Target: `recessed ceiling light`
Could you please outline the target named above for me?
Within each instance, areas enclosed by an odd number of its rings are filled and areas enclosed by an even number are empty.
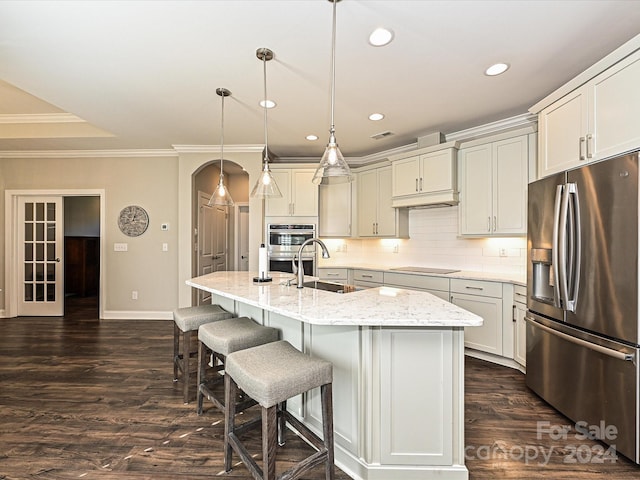
[[[496,63],[485,70],[485,75],[490,76],[494,76],[499,75],[503,73],[509,69],[509,65],[505,63]]]
[[[373,121],[378,121],[383,119],[384,117],[384,115],[380,113],[372,113],[368,118]]]
[[[314,135],[307,135],[305,138],[310,141],[314,141],[318,140],[318,136]]]
[[[384,46],[390,43],[394,39],[394,34],[392,30],[384,28],[377,28],[369,35],[369,43],[373,46]]]
[[[276,103],[270,100],[261,100],[259,103],[259,105],[263,108],[265,108],[265,102],[266,104],[266,108],[269,109],[274,108],[276,105]]]

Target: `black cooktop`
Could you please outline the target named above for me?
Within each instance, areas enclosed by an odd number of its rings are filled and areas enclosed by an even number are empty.
[[[406,267],[399,267],[389,269],[391,270],[398,271],[402,271],[422,273],[447,274],[459,272],[461,270],[451,269],[438,268],[424,267],[417,267],[410,266]]]

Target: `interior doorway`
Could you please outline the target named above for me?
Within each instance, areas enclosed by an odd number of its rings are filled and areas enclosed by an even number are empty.
[[[100,196],[72,196],[64,198],[64,307],[65,315],[73,314],[75,310],[81,309],[83,310],[98,309],[98,299],[100,272]]]
[[[97,254],[85,261],[95,268],[93,273],[89,272],[84,278],[91,278],[94,283],[92,287],[85,290],[85,297],[75,296],[92,301],[91,308],[98,313],[93,318],[102,318],[104,311],[104,296],[102,292],[104,285],[104,243],[102,238],[105,222],[105,191],[101,189],[52,189],[48,190],[5,190],[6,209],[5,222],[5,315],[9,317],[32,315],[58,316],[63,314],[66,307],[64,283],[68,282],[65,271],[73,272],[76,268],[72,263],[67,266],[65,250],[65,236],[97,236],[96,246]],[[54,298],[63,306],[57,312],[29,312],[21,310],[29,291],[26,286],[25,278],[31,279],[34,298],[49,298],[48,290],[55,291]],[[32,223],[30,232],[34,237],[31,253],[33,257],[32,269],[27,268],[27,261],[29,253],[25,247],[25,239],[28,234],[27,223]],[[73,204],[73,197],[85,197],[85,200],[79,200],[75,213],[65,212],[65,205]],[[45,213],[41,216],[38,204],[42,204]],[[33,215],[27,217],[28,204]],[[46,291],[43,297],[38,289]],[[61,235],[53,241],[54,235]]]

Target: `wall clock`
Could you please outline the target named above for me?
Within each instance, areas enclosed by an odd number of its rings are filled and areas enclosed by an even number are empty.
[[[118,219],[118,225],[121,231],[126,235],[132,237],[140,236],[147,230],[149,223],[149,216],[145,209],[139,206],[133,205],[124,207],[120,212]]]

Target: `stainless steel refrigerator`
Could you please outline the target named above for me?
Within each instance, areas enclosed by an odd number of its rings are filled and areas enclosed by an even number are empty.
[[[638,152],[595,163],[536,181],[529,185],[527,283],[528,292],[526,382],[531,389],[574,422],[580,422],[580,426],[597,426],[589,429],[618,452],[639,464],[639,351],[640,337],[638,307]]]

